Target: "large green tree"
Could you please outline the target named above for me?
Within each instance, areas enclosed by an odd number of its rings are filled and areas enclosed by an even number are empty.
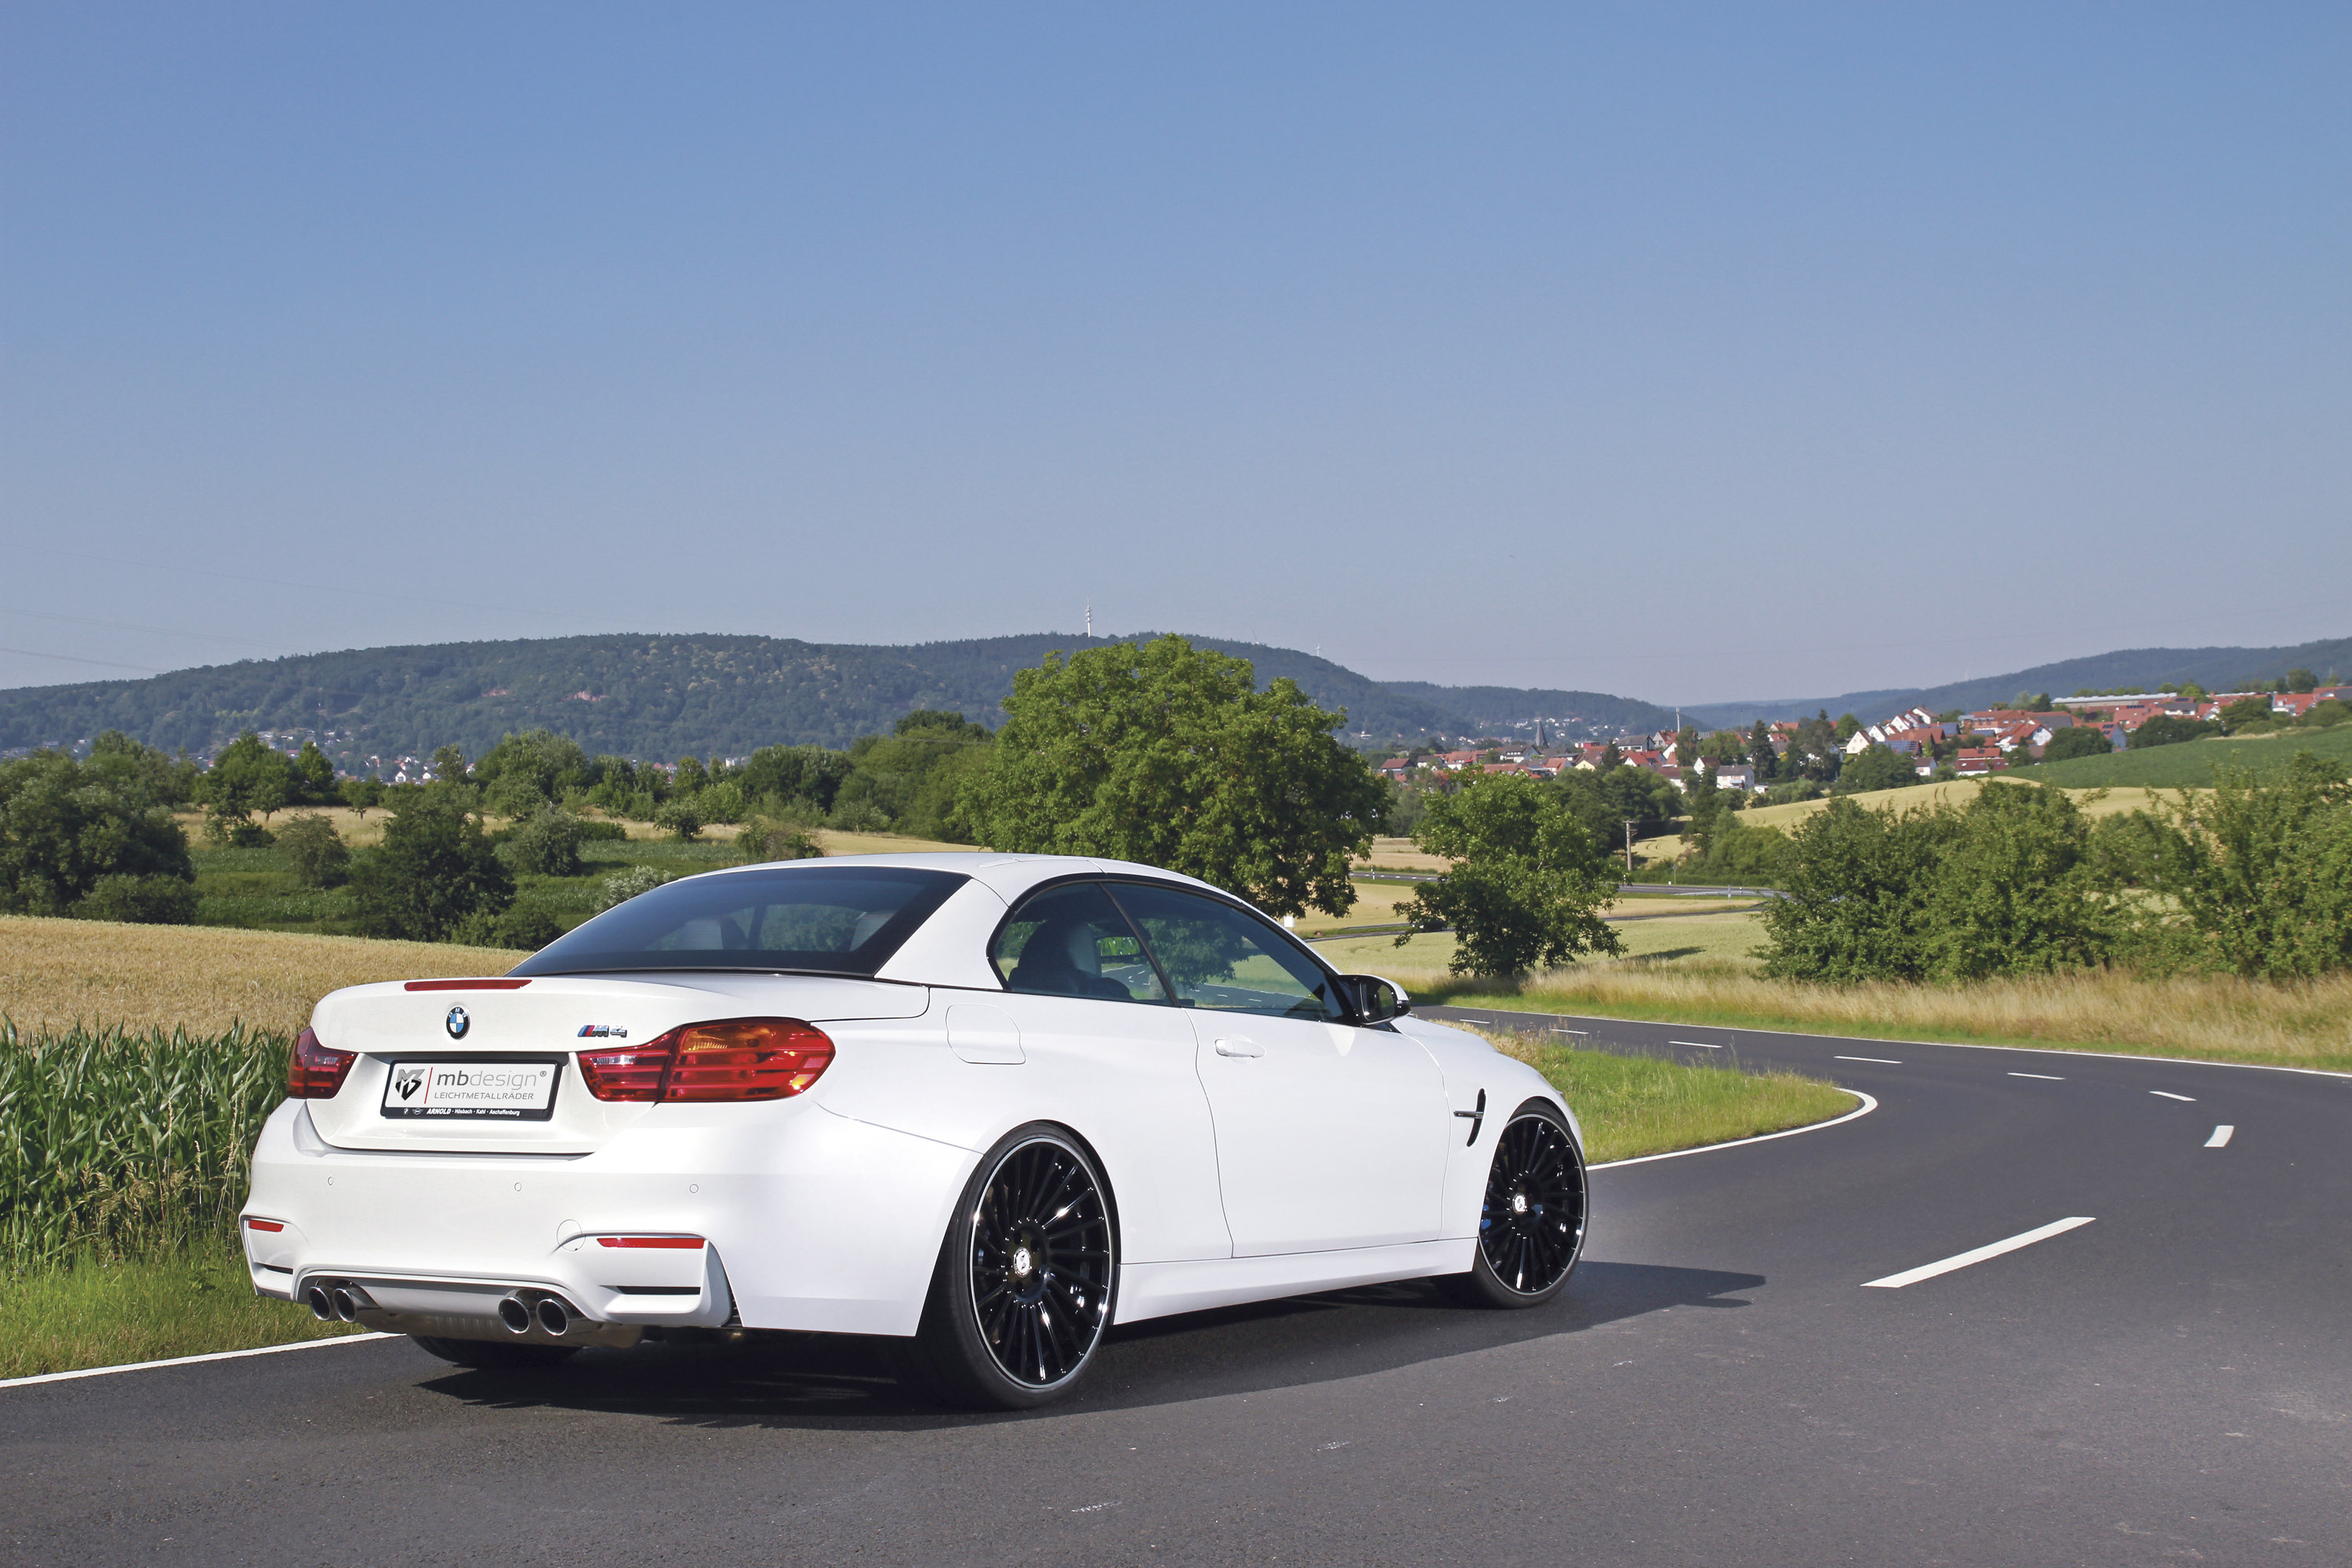
[[[513,899],[514,882],[456,786],[436,785],[406,792],[386,821],[381,846],[356,858],[351,878],[362,934],[419,941],[445,940],[469,914],[501,912]]]
[[[1450,868],[1434,881],[1419,887],[1400,911],[1417,930],[1454,929],[1458,945],[1451,967],[1454,973],[1513,976],[1570,962],[1580,954],[1620,952],[1619,936],[1599,913],[1616,889],[1607,854],[1580,820],[1563,793],[1520,774],[1475,776],[1454,793],[1432,798],[1413,837],[1420,848],[1446,859]]]
[[[2041,761],[2054,762],[2086,756],[2103,756],[2111,754],[2113,747],[2105,731],[2095,724],[2079,724],[2057,731],[2044,748]]]
[[[87,767],[61,752],[45,751],[0,764],[0,911],[181,923],[192,919],[196,902],[193,868],[184,835],[134,768]]]
[[[1003,851],[1106,856],[1170,868],[1234,890],[1276,915],[1303,913],[1309,906],[1343,913],[1355,900],[1348,863],[1367,849],[1387,807],[1387,790],[1363,760],[1333,738],[1345,715],[1318,709],[1287,679],[1258,692],[1250,662],[1202,649],[1171,636],[1088,649],[1018,672],[986,767],[963,783],[956,810],[973,839]]]

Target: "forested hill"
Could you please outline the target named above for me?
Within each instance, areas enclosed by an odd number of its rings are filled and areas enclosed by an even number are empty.
[[[2312,670],[2326,684],[2352,677],[2352,637],[2273,647],[2144,648],[2116,651],[1925,689],[1899,688],[1853,691],[1829,697],[1693,705],[1684,710],[1693,721],[1706,726],[1746,725],[1755,719],[1804,718],[1823,710],[1833,717],[1848,711],[1869,722],[1918,704],[1933,711],[1974,709],[2007,703],[2019,692],[2046,692],[2061,698],[2081,689],[2101,691],[2126,689],[2151,690],[2194,682],[2209,690],[2227,690],[2254,680],[2276,681],[2296,668]]]
[[[1015,670],[1038,664],[1046,654],[1118,640],[1044,634],[900,647],[819,644],[753,636],[600,636],[352,650],[181,670],[148,679],[0,690],[0,752],[79,742],[110,728],[158,746],[205,754],[243,730],[316,732],[341,766],[355,768],[368,757],[422,756],[450,742],[476,755],[509,731],[541,726],[572,737],[589,751],[647,759],[740,754],[772,742],[844,745],[857,736],[888,730],[901,713],[926,708],[957,710],[994,726]],[[1196,637],[1195,642],[1251,659],[1261,684],[1286,675],[1321,704],[1348,711],[1348,732],[1383,739],[1459,733],[1533,718],[1581,721],[1579,731],[1657,726],[1670,716],[1650,704],[1595,694],[1520,692],[1520,707],[1485,689],[1466,711],[1455,688],[1384,684],[1298,650]]]

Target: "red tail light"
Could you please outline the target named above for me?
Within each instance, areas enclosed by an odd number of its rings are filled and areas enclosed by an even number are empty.
[[[323,1046],[310,1028],[305,1027],[298,1036],[290,1056],[286,1090],[289,1098],[331,1099],[338,1093],[359,1053],[332,1050]]]
[[[599,1246],[606,1248],[700,1249],[706,1245],[704,1238],[697,1237],[666,1236],[623,1236],[598,1237]]]
[[[835,1058],[834,1043],[823,1032],[803,1021],[780,1018],[749,1018],[686,1025],[640,1047],[580,1052],[579,1062],[591,1095],[606,1101],[726,1102],[772,1100],[798,1095],[815,1082]]]

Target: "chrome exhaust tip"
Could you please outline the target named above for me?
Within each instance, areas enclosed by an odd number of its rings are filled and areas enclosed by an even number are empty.
[[[562,1337],[571,1326],[574,1316],[565,1302],[560,1298],[550,1296],[542,1299],[538,1304],[536,1313],[539,1324],[551,1337]]]
[[[330,1298],[333,1316],[343,1322],[355,1322],[362,1304],[349,1287],[339,1287],[331,1293]]]
[[[532,1315],[530,1306],[518,1295],[509,1295],[499,1301],[497,1310],[499,1318],[507,1330],[517,1336],[529,1333],[532,1325]]]
[[[332,1299],[324,1286],[311,1285],[305,1294],[305,1300],[315,1318],[322,1321],[335,1321],[338,1314]]]

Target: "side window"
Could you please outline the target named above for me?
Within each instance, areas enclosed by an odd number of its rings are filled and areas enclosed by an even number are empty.
[[[1347,1021],[1348,1012],[1333,977],[1276,927],[1255,916],[1220,900],[1173,889],[1140,884],[1118,884],[1113,892],[1145,939],[1175,989],[1180,1005],[1333,1022]]]
[[[1097,884],[1087,883],[1050,888],[1022,903],[1003,929],[990,955],[996,971],[1012,991],[1129,1002],[1166,1003],[1167,997],[1130,925]]]

